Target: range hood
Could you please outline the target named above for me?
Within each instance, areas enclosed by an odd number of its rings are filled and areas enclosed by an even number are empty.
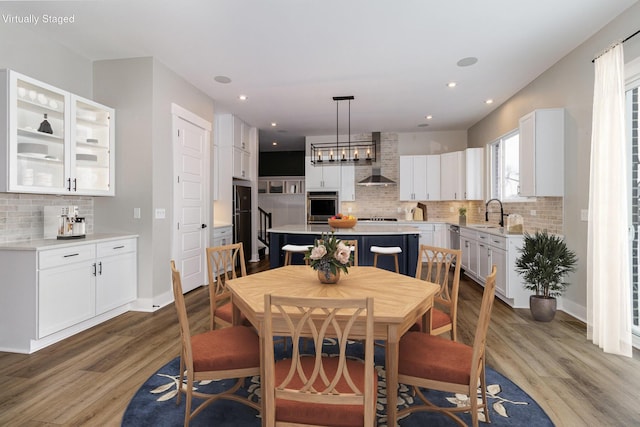
[[[358,185],[365,186],[379,186],[396,185],[396,182],[380,174],[380,168],[372,168],[372,174],[366,178],[358,182]]]
[[[383,186],[396,185],[396,182],[386,177],[381,174],[381,169],[379,166],[378,159],[372,166],[371,175],[364,179],[358,182],[358,185],[363,186]],[[372,132],[372,141],[375,145],[375,152],[380,154],[376,155],[376,159],[380,158],[382,154],[381,147],[381,132]]]

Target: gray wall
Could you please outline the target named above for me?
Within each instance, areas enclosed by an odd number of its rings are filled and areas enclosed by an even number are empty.
[[[38,35],[29,29],[28,25],[6,25],[0,25],[0,68],[9,68],[21,73],[49,84],[87,98],[92,98],[92,62],[64,47]]]
[[[213,101],[152,57],[95,62],[94,70],[94,96],[97,101],[110,105],[116,109],[117,131],[116,198],[100,198],[95,200],[95,215],[96,231],[122,230],[139,234],[139,309],[150,310],[155,306],[165,305],[172,300],[169,267],[171,256],[172,240],[172,155],[173,149],[171,104],[175,103],[213,124]],[[155,208],[166,209],[166,219],[154,219]],[[136,206],[141,208],[141,219],[133,219],[133,210]]]
[[[586,285],[587,223],[580,220],[580,210],[588,208],[588,196],[594,72],[592,58],[612,43],[637,31],[640,20],[640,3],[630,8],[586,42],[573,51],[503,104],[491,114],[470,128],[468,132],[469,147],[479,147],[484,145],[518,126],[518,118],[537,108],[564,107],[566,111],[564,225],[566,240],[571,249],[575,250],[579,258],[578,271],[568,279],[572,284],[561,302],[562,308],[581,318],[586,319]],[[624,44],[626,62],[640,55],[640,35]]]

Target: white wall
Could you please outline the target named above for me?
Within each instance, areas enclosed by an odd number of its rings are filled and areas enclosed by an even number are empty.
[[[468,132],[469,146],[476,147],[484,145],[518,126],[518,118],[537,108],[566,107],[565,164],[564,231],[568,246],[576,252],[579,258],[578,271],[569,278],[571,285],[560,303],[563,309],[586,320],[586,285],[587,223],[580,220],[580,210],[588,208],[588,194],[594,72],[592,61],[595,55],[617,40],[623,39],[638,30],[640,19],[640,3],[636,3],[587,41],[562,59],[498,108],[491,114],[470,128]],[[640,35],[624,44],[626,62],[640,55]]]

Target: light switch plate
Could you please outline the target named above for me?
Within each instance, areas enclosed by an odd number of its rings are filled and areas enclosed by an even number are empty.
[[[133,218],[136,219],[140,219],[141,217],[141,213],[140,208],[134,208]]]
[[[155,211],[155,218],[158,219],[165,219],[166,217],[166,210],[163,208],[156,208]]]
[[[580,217],[581,221],[588,221],[588,209],[581,209],[580,213]]]

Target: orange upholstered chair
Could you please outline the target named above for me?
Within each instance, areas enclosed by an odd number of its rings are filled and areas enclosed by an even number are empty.
[[[232,325],[232,314],[231,293],[226,287],[226,281],[232,279],[237,278],[236,265],[239,264],[241,277],[246,276],[246,267],[242,242],[232,244],[206,248],[209,284],[210,308],[211,312],[210,319],[210,326],[212,330],[216,328],[216,326],[225,327]],[[246,318],[242,316],[241,323],[248,326],[249,324]]]
[[[263,381],[263,416],[266,426],[291,425],[336,426],[345,427],[352,426],[374,426],[377,388],[377,378],[373,363],[373,298],[354,300],[342,299],[282,297],[266,294],[265,302],[264,336],[265,340],[263,361],[265,365]],[[346,349],[349,336],[356,330],[365,337],[365,363],[346,358]],[[293,344],[291,357],[276,361],[274,357],[273,335],[291,337]],[[322,356],[322,347],[325,337],[336,337],[339,344],[339,355]],[[301,355],[299,350],[302,335],[306,337],[315,344],[314,355]]]
[[[235,326],[211,331],[191,336],[188,317],[182,289],[180,272],[176,268],[173,259],[171,265],[174,298],[180,327],[181,343],[179,392],[177,396],[177,403],[180,403],[182,393],[186,394],[185,427],[189,425],[191,419],[201,412],[205,407],[219,399],[227,399],[243,403],[260,411],[260,405],[233,393],[242,386],[245,377],[260,375],[260,348],[259,339],[254,330],[245,326]],[[238,378],[236,384],[226,391],[218,394],[207,394],[194,390],[194,381],[210,380],[233,379]],[[193,397],[205,400],[192,412],[191,411]],[[186,373],[186,384],[182,383]]]
[[[448,416],[461,426],[466,424],[455,414],[459,412],[470,412],[473,426],[478,427],[478,410],[483,409],[486,422],[490,422],[487,404],[485,373],[485,358],[486,340],[492,307],[495,297],[495,281],[497,269],[494,265],[491,274],[487,276],[474,339],[472,346],[421,332],[408,332],[401,338],[399,346],[399,382],[413,386],[416,394],[423,404],[408,407],[398,412],[398,417],[418,411],[433,411],[440,412]],[[470,396],[466,406],[437,407],[426,399],[420,388],[437,390]],[[481,388],[481,404],[478,403],[477,394],[478,382]]]
[[[448,249],[424,245],[420,245],[416,273],[416,278],[439,284],[440,289],[434,300],[434,307],[431,314],[431,335],[440,335],[446,332],[450,332],[451,340],[457,341],[457,311],[460,275],[461,250]],[[419,321],[410,329],[414,331],[421,331],[421,322]]]

